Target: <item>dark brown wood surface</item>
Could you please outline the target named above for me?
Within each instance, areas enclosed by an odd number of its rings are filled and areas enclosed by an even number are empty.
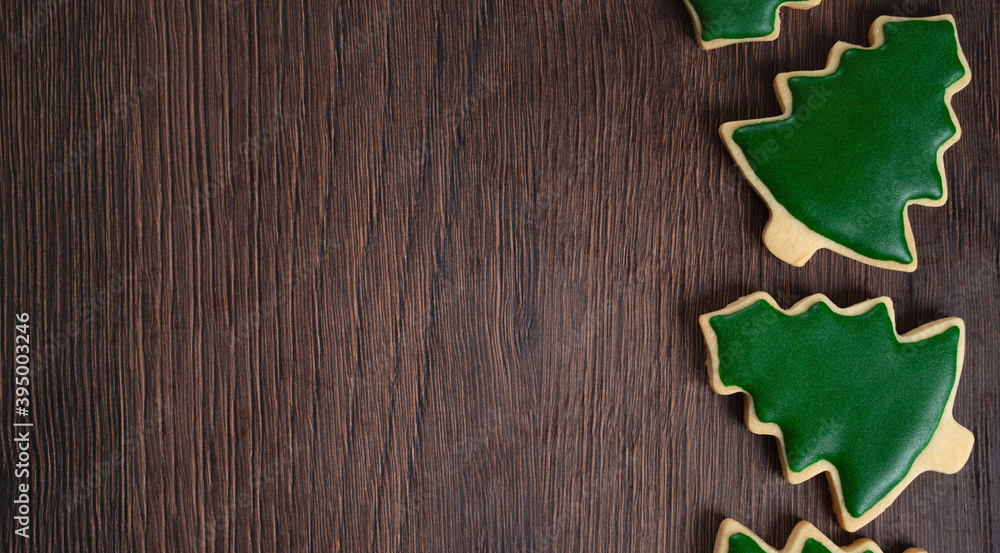
[[[799,519],[809,520],[842,544],[867,535],[892,553],[915,544],[936,553],[1000,551],[1000,105],[1000,4],[977,0],[828,0],[810,11],[784,10],[778,41],[700,52],[681,0],[576,0],[433,2],[92,1],[5,2],[0,57],[2,365],[0,549],[51,551],[474,551],[709,552],[722,518],[735,517],[779,547]],[[697,316],[761,289],[785,305],[821,291],[843,306],[884,294],[895,300],[900,332],[947,315],[966,320],[968,351],[954,413],[978,438],[970,461],[958,475],[924,474],[877,520],[853,536],[837,528],[824,478],[793,486],[782,479],[775,440],[753,435],[742,425],[742,398],[716,396],[708,386]],[[780,71],[820,69],[836,40],[867,44],[868,27],[879,14],[929,15],[952,12],[973,73],[972,84],[954,98],[964,137],[945,157],[951,197],[945,207],[910,209],[921,265],[913,275],[874,269],[823,251],[799,270],[780,262],[761,245],[766,208],[739,173],[716,134],[722,121],[778,114],[771,81]],[[32,538],[13,538],[13,316],[30,312],[33,347]]]

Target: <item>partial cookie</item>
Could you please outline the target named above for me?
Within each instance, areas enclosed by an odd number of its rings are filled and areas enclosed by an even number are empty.
[[[778,117],[725,123],[719,132],[741,171],[768,205],[771,215],[764,232],[765,246],[780,259],[795,266],[803,266],[817,250],[825,248],[870,265],[909,272],[918,266],[914,241],[906,210],[909,205],[941,206],[947,199],[943,153],[960,138],[961,130],[951,106],[951,97],[970,82],[970,72],[959,42],[951,15],[921,19],[879,17],[872,26],[870,49],[837,42],[824,70],[779,74],[774,83],[784,115]]]
[[[954,420],[952,410],[964,356],[964,323],[954,317],[926,324],[901,336],[896,333],[891,299],[878,297],[841,310],[822,294],[809,297],[782,311],[771,296],[760,291],[699,319],[709,352],[709,368],[712,387],[719,394],[745,393],[745,422],[753,433],[777,436],[784,477],[794,485],[826,471],[840,526],[855,532],[884,511],[913,479],[926,470],[954,474],[965,464],[972,450],[973,434]]]
[[[821,0],[737,0],[684,0],[693,20],[698,41],[701,48],[707,50],[741,42],[774,40],[778,36],[780,29],[779,8],[784,7],[800,9],[808,9],[819,4]]]
[[[767,544],[743,525],[732,519],[726,519],[719,528],[714,553],[884,553],[875,543],[867,539],[860,539],[845,548],[840,548],[811,524],[805,521],[799,522],[793,530],[785,546],[780,552]],[[910,548],[903,553],[927,553],[924,549]]]

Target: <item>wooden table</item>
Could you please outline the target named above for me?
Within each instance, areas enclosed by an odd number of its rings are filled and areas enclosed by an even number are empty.
[[[862,535],[876,539],[890,553],[918,544],[934,553],[1000,551],[1000,181],[1000,4],[973,0],[829,0],[809,11],[784,10],[777,42],[700,51],[681,0],[494,2],[112,2],[53,0],[4,6],[0,59],[2,275],[4,498],[14,497],[11,341],[15,312],[32,319],[32,539],[14,539],[11,500],[0,503],[0,541],[19,551],[590,551],[709,552],[722,518],[733,516],[779,547],[798,520],[808,519],[843,545]],[[960,316],[968,326],[968,352],[954,414],[979,440],[966,467],[955,476],[924,474],[876,521],[853,536],[837,528],[824,479],[795,486],[782,480],[775,440],[751,434],[742,424],[742,398],[716,396],[708,386],[697,316],[761,289],[786,306],[820,291],[842,306],[884,294],[895,300],[900,332],[944,316]],[[951,197],[945,207],[910,209],[921,266],[912,274],[874,269],[824,251],[798,270],[779,261],[761,245],[766,209],[725,152],[716,130],[725,121],[779,114],[771,80],[781,71],[820,69],[836,40],[867,44],[868,27],[879,14],[930,15],[953,13],[974,80],[954,101],[965,136],[945,157]]]

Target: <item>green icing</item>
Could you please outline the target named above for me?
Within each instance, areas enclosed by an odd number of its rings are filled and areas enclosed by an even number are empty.
[[[957,132],[944,98],[946,89],[965,75],[952,22],[915,20],[884,24],[885,43],[875,50],[846,49],[835,72],[823,77],[798,76],[787,80],[793,99],[790,118],[740,127],[732,134],[756,174],[780,204],[810,229],[869,258],[908,264],[914,261],[904,231],[904,206],[908,200],[942,198],[943,180],[937,165],[937,150]]]
[[[777,12],[781,5],[790,0],[689,0],[697,13],[702,27],[701,37],[704,42],[719,39],[746,39],[763,38],[774,32]]]
[[[728,546],[728,553],[766,553],[764,549],[760,547],[756,541],[748,535],[741,533],[735,533],[730,536]],[[830,550],[814,539],[810,538],[805,543],[800,553],[832,553]],[[873,553],[869,549],[863,553]]]
[[[941,419],[956,378],[960,330],[955,326],[920,342],[901,344],[896,337],[886,304],[881,303],[859,316],[836,315],[827,304],[819,301],[803,313],[793,317],[782,313],[763,299],[733,314],[713,316],[710,321],[718,340],[720,378],[726,386],[739,386],[753,397],[756,413],[760,421],[777,424],[783,433],[787,466],[796,473],[821,460],[828,460],[838,469],[847,510],[857,519],[903,480],[918,455],[928,444]]]
[[[735,533],[730,536],[728,553],[766,553],[752,537],[742,533]]]
[[[831,553],[831,551],[820,543],[814,539],[809,538],[806,542],[802,549],[802,553]]]

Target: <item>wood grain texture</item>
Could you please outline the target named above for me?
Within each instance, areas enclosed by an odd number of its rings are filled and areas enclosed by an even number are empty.
[[[830,0],[809,11],[784,10],[779,40],[701,52],[681,0],[591,1],[341,2],[221,0],[205,2],[51,2],[4,5],[0,68],[2,337],[9,353],[15,312],[31,312],[35,347],[34,537],[27,543],[12,536],[11,356],[3,358],[1,544],[16,551],[710,551],[718,524],[729,515],[777,545],[804,518],[841,544],[863,534],[893,553],[915,544],[935,553],[1000,551],[1000,166],[1000,4],[970,0]],[[961,316],[968,326],[968,351],[954,415],[978,437],[970,462],[956,476],[923,475],[874,523],[852,536],[837,528],[824,480],[794,486],[782,480],[775,442],[743,427],[741,398],[715,396],[708,384],[697,316],[759,289],[785,305],[820,291],[843,306],[884,294],[895,300],[901,333],[943,316]],[[877,15],[928,15],[954,13],[974,80],[953,102],[965,135],[946,155],[951,198],[943,208],[910,210],[921,265],[913,275],[879,270],[822,251],[801,270],[779,262],[760,243],[767,210],[740,175],[716,133],[721,122],[779,114],[771,80],[780,71],[820,69],[837,39],[863,44]]]

